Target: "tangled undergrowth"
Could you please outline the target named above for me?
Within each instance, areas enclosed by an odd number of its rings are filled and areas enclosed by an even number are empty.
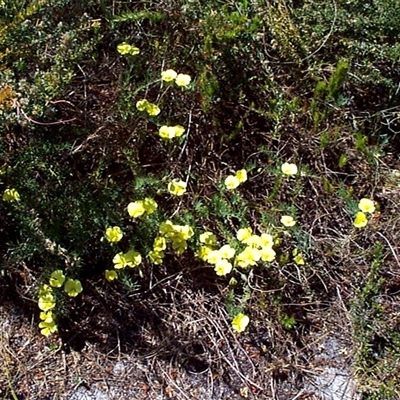
[[[0,0],[0,128],[2,258],[0,283],[3,303],[17,304],[25,316],[34,316],[36,329],[51,345],[60,339],[65,349],[82,350],[86,343],[95,343],[107,354],[117,347],[125,353],[136,352],[148,360],[157,356],[193,373],[210,372],[214,381],[226,381],[238,395],[272,398],[270,380],[289,398],[303,390],[307,375],[315,366],[315,336],[341,332],[350,343],[351,372],[364,399],[389,399],[399,395],[399,235],[400,187],[399,130],[400,6],[393,0],[336,2],[292,1],[192,1],[130,2],[49,0],[24,2]],[[15,382],[7,372],[6,396],[15,395]]]

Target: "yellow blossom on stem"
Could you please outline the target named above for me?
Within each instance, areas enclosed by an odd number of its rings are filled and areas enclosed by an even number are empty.
[[[181,196],[186,192],[187,184],[187,183],[183,181],[178,179],[174,179],[173,181],[169,182],[168,187],[168,191],[173,195],[177,196]]]
[[[234,318],[232,322],[232,327],[235,332],[240,333],[244,331],[248,325],[250,320],[248,316],[247,316],[242,313],[238,313]]]
[[[216,262],[214,270],[218,276],[224,276],[228,274],[232,271],[232,264],[226,259],[221,259]]]
[[[244,241],[248,239],[251,237],[252,233],[252,229],[249,227],[245,228],[242,228],[238,230],[236,235],[237,239],[241,242],[246,242]]]
[[[176,254],[178,255],[182,255],[187,248],[187,244],[186,240],[182,239],[178,237],[172,241],[172,247]]]
[[[128,204],[127,209],[129,215],[133,218],[137,218],[144,214],[146,211],[143,200],[137,200],[139,201],[132,202]]]
[[[154,251],[159,252],[164,251],[166,248],[166,239],[163,237],[156,237],[153,244],[153,249]]]
[[[159,136],[163,139],[168,140],[173,139],[173,138],[182,136],[185,130],[185,128],[180,125],[172,126],[168,126],[164,125],[159,128]]]
[[[57,270],[52,273],[49,281],[50,285],[50,286],[58,288],[62,286],[64,283],[65,279],[65,275],[64,275],[62,270]]]
[[[166,82],[170,82],[175,80],[177,77],[177,72],[172,69],[168,69],[164,71],[162,71],[161,75],[161,79]]]
[[[247,173],[246,169],[241,169],[243,170],[238,170],[235,175],[236,177],[239,181],[239,183],[245,183],[243,182],[247,181]]]
[[[126,266],[133,267],[131,268],[138,266],[142,261],[142,259],[141,254],[134,250],[129,250],[128,252],[123,255],[123,256],[125,260]]]
[[[191,78],[189,75],[185,74],[178,74],[175,79],[175,81],[176,85],[182,87],[186,87],[190,84],[191,80]]]
[[[275,259],[276,253],[271,246],[265,246],[260,249],[261,260],[265,262],[271,262]]]
[[[158,265],[162,264],[163,259],[164,257],[164,253],[161,251],[150,251],[148,254],[148,256],[150,260],[151,263]]]
[[[55,299],[53,295],[49,293],[50,294],[45,294],[40,296],[38,300],[38,305],[39,309],[45,312],[52,310],[55,307],[56,303]]]
[[[353,225],[358,228],[362,228],[366,226],[368,222],[368,220],[366,215],[364,212],[360,211],[359,213],[358,211],[353,222]]]
[[[64,286],[64,290],[67,294],[67,295],[71,297],[75,297],[80,293],[81,293],[83,289],[82,286],[81,282],[79,280],[69,279],[65,282]]]
[[[118,275],[116,271],[114,270],[106,270],[105,273],[105,278],[110,282],[117,279],[118,277]]]
[[[141,203],[146,213],[150,215],[150,214],[154,213],[158,206],[155,200],[151,198],[145,198]]]
[[[264,233],[260,235],[260,245],[263,247],[268,247],[268,246],[272,247],[274,243],[274,241],[272,235]]]
[[[48,322],[52,322],[54,320],[52,311],[43,312],[45,311],[41,312],[39,316],[42,321]]]
[[[287,227],[291,227],[295,225],[296,225],[296,221],[290,216],[282,216],[280,221],[283,225]]]
[[[219,261],[222,259],[221,255],[219,251],[220,250],[213,250],[209,252],[207,256],[207,262],[213,265],[214,265]]]
[[[208,261],[208,256],[213,250],[211,247],[207,246],[200,246],[197,251],[195,256],[204,261]]]
[[[290,163],[285,162],[281,167],[281,170],[283,174],[290,176],[297,174],[298,170],[296,164]]]
[[[20,196],[16,189],[6,189],[3,194],[2,200],[10,202],[18,201],[20,200]]]
[[[211,232],[205,231],[207,232],[202,233],[199,238],[200,242],[205,244],[209,246],[212,246],[216,244],[217,240],[216,235]]]
[[[236,176],[230,175],[225,179],[224,183],[227,189],[229,190],[233,190],[237,188],[240,184],[240,183],[239,179]]]
[[[41,328],[41,334],[47,337],[48,336],[51,334],[56,332],[58,328],[54,320],[49,322],[45,321],[41,321],[39,324],[39,328]]]
[[[235,264],[238,266],[242,268],[246,268],[250,266],[254,266],[259,261],[261,257],[261,253],[258,249],[248,246],[240,253],[239,253],[235,259]]]
[[[116,226],[112,227],[110,227],[106,229],[105,238],[110,242],[118,242],[122,239],[123,235],[123,233],[120,227]]]
[[[251,236],[241,241],[244,243],[248,245],[248,246],[255,247],[260,247],[261,245],[261,240],[260,236],[256,235],[251,235]]]
[[[358,207],[362,212],[366,213],[370,213],[370,214],[374,213],[375,209],[375,205],[374,201],[367,198],[363,198],[359,201],[358,206]]]
[[[224,245],[219,249],[219,253],[222,259],[230,259],[234,257],[235,253],[235,249],[233,248],[229,245]]]
[[[139,48],[136,47],[129,44],[125,42],[122,42],[124,43],[120,43],[117,47],[117,50],[120,54],[125,55],[129,54],[130,55],[136,55],[140,53],[140,52]]]
[[[113,259],[114,267],[114,268],[119,269],[125,268],[127,264],[124,253],[122,252],[116,254]]]
[[[301,253],[300,253],[296,255],[293,259],[294,262],[298,265],[305,265],[305,261]]]

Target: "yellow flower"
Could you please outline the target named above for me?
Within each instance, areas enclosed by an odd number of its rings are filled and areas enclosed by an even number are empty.
[[[224,276],[228,274],[232,271],[232,264],[225,259],[221,259],[216,262],[214,270],[218,276]]]
[[[155,200],[151,198],[145,198],[142,203],[144,209],[147,214],[152,214],[158,207],[158,206]]]
[[[207,246],[200,246],[197,251],[195,256],[204,261],[208,261],[208,256],[213,250],[211,247]]]
[[[80,293],[81,293],[83,289],[82,286],[81,282],[78,280],[69,279],[65,282],[64,286],[64,290],[67,294],[67,295],[71,297],[75,297]]]
[[[254,247],[260,247],[261,245],[261,240],[260,236],[256,235],[252,235],[246,239],[245,239],[241,241],[249,246]]]
[[[187,244],[186,240],[182,239],[181,239],[178,237],[172,241],[172,247],[176,254],[179,255],[183,254],[184,252],[187,248]]]
[[[137,101],[136,106],[136,108],[140,111],[146,111],[147,105],[149,104],[148,100],[144,99],[142,100]]]
[[[241,313],[238,313],[234,318],[232,322],[232,327],[235,332],[240,333],[244,331],[248,325],[250,320],[249,317]]]
[[[157,252],[160,252],[166,249],[166,239],[163,237],[156,237],[153,244],[153,250]]]
[[[236,177],[239,181],[239,183],[245,183],[243,182],[247,181],[247,173],[246,169],[242,169],[242,170],[237,171],[235,175]]]
[[[171,69],[167,69],[169,70],[162,71],[161,75],[161,79],[164,81],[169,82],[174,81],[177,77],[177,72]]]
[[[51,275],[49,282],[52,287],[56,287],[58,288],[62,286],[65,280],[65,275],[64,275],[62,270],[55,270]]]
[[[185,130],[181,125],[172,126],[168,126],[164,125],[159,128],[159,136],[163,139],[168,140],[173,139],[173,138],[182,136]]]
[[[187,183],[183,181],[178,179],[175,179],[169,183],[168,186],[168,191],[173,195],[177,196],[181,196],[186,192],[187,184]]]
[[[295,225],[296,225],[296,221],[290,216],[282,216],[280,221],[283,225],[287,227],[291,227]]]
[[[158,265],[162,264],[163,259],[164,257],[164,253],[159,251],[150,251],[148,254],[149,258],[151,263]]]
[[[261,256],[261,260],[265,262],[271,262],[275,259],[276,253],[271,246],[264,246],[266,247],[262,247],[260,251]]]
[[[50,322],[54,321],[53,315],[52,311],[49,311],[45,312],[41,312],[40,315],[39,314],[41,320],[46,322]]]
[[[250,266],[254,266],[259,261],[261,257],[261,253],[258,249],[251,247],[247,246],[240,254],[239,253],[235,259],[235,264],[240,267],[242,268],[246,268]]]
[[[139,48],[136,47],[129,44],[125,42],[122,42],[124,43],[120,43],[117,47],[117,51],[121,54],[124,55],[128,54],[132,55],[136,55],[140,53],[140,52]]]
[[[191,77],[189,75],[185,74],[178,74],[175,79],[175,82],[178,86],[185,87],[189,85],[191,81]]]
[[[282,173],[289,176],[297,174],[298,170],[296,164],[289,163],[285,162],[286,163],[282,164],[281,169]]]
[[[174,227],[173,223],[169,220],[166,221],[161,223],[159,228],[159,232],[161,235],[168,236],[168,237],[172,234],[174,233]]]
[[[241,242],[246,242],[244,241],[248,239],[251,237],[252,233],[252,229],[249,227],[247,228],[242,228],[238,230],[236,235],[237,239]]]
[[[260,235],[260,245],[263,247],[272,247],[274,243],[272,235],[264,233]]]
[[[298,265],[305,265],[305,261],[301,253],[298,254],[293,258],[294,262]]]
[[[41,321],[39,324],[39,328],[41,328],[41,334],[47,337],[48,336],[51,334],[56,332],[57,330],[57,326],[55,322],[53,321],[48,322],[46,321]]]
[[[20,196],[16,189],[6,189],[3,194],[2,200],[10,202],[18,201],[20,200]]]
[[[353,222],[353,225],[358,228],[361,228],[366,226],[368,222],[366,214],[364,212],[360,211],[359,213],[358,211]]]
[[[122,252],[121,252],[117,254],[113,257],[114,268],[119,269],[125,268],[127,264],[124,253]]]
[[[45,312],[46,312],[54,308],[56,304],[54,296],[51,294],[40,295],[38,302],[38,305],[39,309]]]
[[[157,116],[160,112],[161,111],[159,107],[145,99],[141,100],[139,100],[136,104],[136,108],[140,111],[146,111],[149,115],[153,116]]]
[[[234,257],[235,253],[235,249],[233,248],[229,245],[224,245],[219,249],[219,253],[222,259],[230,259]]]
[[[375,209],[375,206],[374,201],[367,198],[363,198],[359,201],[358,206],[358,207],[362,212],[366,213],[370,213],[370,214],[374,213]]]
[[[110,227],[106,229],[105,238],[110,242],[118,242],[122,239],[123,235],[122,229],[117,226],[113,226],[115,227]]]
[[[140,254],[136,251],[132,250],[129,250],[128,252],[123,255],[125,260],[126,265],[133,268],[134,267],[138,266],[142,262],[142,258]]]
[[[213,265],[215,264],[222,259],[221,255],[219,251],[220,250],[213,250],[209,252],[207,256],[207,262]]]
[[[149,102],[146,108],[146,112],[151,116],[157,116],[160,112],[161,111],[159,107],[156,104],[150,103]]]
[[[105,278],[110,282],[111,282],[119,277],[118,276],[118,275],[116,271],[114,270],[106,270],[105,273]]]
[[[128,204],[127,209],[129,215],[133,218],[137,218],[144,214],[146,211],[143,200],[137,200],[139,201],[132,202]]]
[[[45,296],[53,293],[53,289],[49,285],[45,284],[39,289],[39,297]]]
[[[230,175],[225,179],[224,183],[227,189],[230,190],[236,189],[240,184],[240,183],[239,179],[236,176]]]
[[[209,246],[212,246],[216,244],[217,239],[215,235],[211,232],[205,231],[207,232],[202,233],[199,238],[200,242],[205,244]]]

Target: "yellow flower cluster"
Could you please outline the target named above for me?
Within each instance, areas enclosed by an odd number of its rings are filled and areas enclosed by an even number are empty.
[[[140,200],[133,202],[129,203],[127,207],[128,214],[133,218],[137,218],[141,216],[146,213],[147,214],[151,215],[150,214],[154,213],[158,206],[154,199],[150,198],[145,198],[144,200]]]
[[[373,214],[375,211],[375,205],[374,201],[367,198],[362,198],[359,202],[358,204],[359,212],[357,212],[355,218],[353,222],[353,225],[358,228],[362,228],[366,226],[368,222],[367,214]]]
[[[6,189],[4,192],[2,197],[3,201],[11,202],[18,201],[20,200],[20,196],[16,189]]]
[[[260,235],[255,235],[250,227],[238,229],[237,238],[241,243],[246,244],[246,248],[235,257],[235,265],[241,268],[245,268],[256,265],[260,260],[264,262],[271,262],[275,259],[276,253],[273,248],[274,242],[273,238],[270,234],[264,233]]]
[[[263,262],[271,262],[275,259],[276,253],[273,248],[274,243],[272,235],[264,233],[260,235],[256,235],[252,233],[252,229],[250,227],[239,229],[237,233],[237,239],[246,246],[243,251],[236,255],[236,250],[228,244],[224,245],[218,249],[216,247],[217,242],[215,235],[210,232],[205,232],[199,236],[202,244],[197,250],[196,255],[198,258],[214,266],[214,269],[217,275],[224,276],[230,273],[234,266],[245,268],[256,265],[260,260]]]
[[[176,85],[182,87],[187,87],[189,86],[191,81],[191,77],[189,75],[185,74],[178,73],[172,69],[169,69],[161,72],[161,79],[166,82],[171,82],[175,81]]]
[[[185,130],[181,125],[172,126],[168,126],[164,125],[159,128],[159,135],[162,139],[166,140],[170,140],[174,138],[182,136]]]
[[[246,180],[247,182],[247,171],[244,169],[240,170],[239,170],[234,174],[236,175],[230,175],[226,178],[224,182],[227,189],[230,190],[236,189],[240,184],[245,182]]]
[[[120,43],[117,47],[117,50],[120,54],[125,55],[136,55],[140,53],[140,49],[134,46],[127,43],[128,42],[122,42],[124,43]]]
[[[174,224],[169,220],[161,223],[159,230],[160,237],[164,238],[172,243],[172,249],[177,255],[181,255],[187,248],[187,242],[194,234],[193,228],[188,225],[178,225]],[[152,256],[161,255],[162,251],[166,249],[166,242],[158,238],[156,238],[155,243],[153,247],[153,252],[158,253]]]
[[[161,111],[159,107],[155,104],[152,103],[145,99],[141,100],[140,100],[136,103],[136,107],[139,111],[146,112],[151,116],[157,116],[160,112]]]
[[[52,311],[56,305],[56,300],[53,292],[53,288],[61,288],[64,284],[64,290],[69,297],[76,297],[83,289],[80,281],[72,279],[66,279],[66,278],[62,270],[56,270],[50,275],[49,284],[44,284],[39,290],[38,306],[41,311],[40,316],[41,321],[39,325],[41,332],[45,337],[57,331],[57,327],[54,314]]]

